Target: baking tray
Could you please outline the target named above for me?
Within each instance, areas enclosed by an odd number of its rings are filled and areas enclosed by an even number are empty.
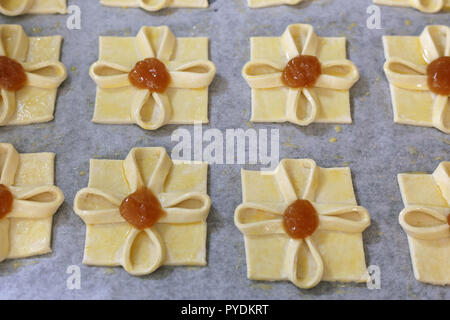
[[[54,219],[53,238],[53,253],[38,257],[7,261],[0,264],[0,299],[300,299],[450,299],[450,289],[420,283],[414,279],[406,236],[397,222],[397,217],[403,206],[397,182],[397,173],[416,171],[432,172],[443,158],[449,160],[449,137],[436,129],[394,124],[388,85],[382,69],[384,61],[381,35],[418,35],[427,24],[448,24],[450,14],[429,15],[405,8],[381,7],[382,30],[367,29],[367,8],[372,4],[372,0],[305,0],[301,5],[275,7],[264,9],[248,9],[245,0],[212,0],[209,9],[170,9],[155,13],[148,13],[139,9],[110,8],[101,6],[97,0],[69,0],[69,4],[80,6],[82,15],[82,30],[70,30],[66,28],[67,15],[28,15],[14,18],[0,17],[1,23],[20,23],[30,36],[43,36],[59,34],[63,36],[62,61],[69,69],[69,76],[59,91],[54,121],[44,124],[0,128],[0,141],[14,144],[21,153],[49,151],[57,153],[56,183],[64,192],[66,200]],[[301,290],[288,282],[255,282],[247,279],[243,236],[233,224],[234,208],[241,203],[240,165],[211,165],[209,176],[209,191],[213,205],[208,221],[208,268],[162,267],[151,275],[142,278],[132,277],[121,268],[90,267],[82,265],[85,225],[71,208],[76,191],[88,185],[89,158],[124,159],[132,147],[163,146],[169,151],[175,146],[170,134],[179,127],[193,132],[193,126],[167,126],[155,132],[147,132],[133,125],[99,125],[91,122],[94,109],[95,86],[88,73],[89,66],[98,59],[98,36],[103,35],[132,36],[144,25],[168,25],[177,36],[210,36],[210,54],[219,71],[210,89],[210,124],[204,127],[223,130],[233,128],[280,129],[280,158],[313,158],[322,167],[351,166],[358,203],[369,209],[373,220],[370,228],[364,232],[364,246],[368,265],[377,265],[381,271],[381,290],[370,290],[363,284],[322,283],[310,290]],[[250,110],[250,89],[241,76],[241,68],[249,59],[249,36],[279,36],[290,23],[311,23],[319,36],[347,36],[349,58],[360,68],[361,80],[351,89],[353,125],[341,125],[342,133],[336,133],[334,125],[314,124],[304,128],[289,124],[249,124]],[[81,290],[67,289],[67,267],[78,265],[81,271]],[[328,141],[333,137],[337,138],[336,144]],[[244,166],[255,170],[259,166]]]

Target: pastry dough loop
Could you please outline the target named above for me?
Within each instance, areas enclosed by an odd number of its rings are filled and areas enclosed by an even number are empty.
[[[67,78],[67,72],[65,67],[60,61],[44,61],[36,63],[31,63],[25,62],[27,56],[29,45],[29,40],[23,29],[20,25],[0,25],[0,56],[6,56],[22,64],[27,76],[27,81],[26,86],[30,86],[45,89],[54,89],[59,87],[62,82]],[[0,88],[0,126],[7,124],[8,120],[14,113],[16,109],[16,92],[7,90]],[[5,39],[12,39],[11,43]]]
[[[430,91],[428,84],[427,71],[427,67],[422,65],[418,65],[403,59],[394,57],[387,60],[384,66],[384,69],[389,82],[393,85],[400,88],[411,90]],[[426,62],[430,63],[442,56],[450,56],[450,27],[441,25],[426,26],[420,37],[420,42],[423,52],[423,56]],[[440,130],[450,135],[450,103],[449,96],[445,96],[432,93],[433,97],[433,125]]]
[[[176,38],[167,26],[155,27],[163,31],[163,36],[160,44],[154,46],[154,41],[152,41],[150,31],[152,27],[142,27],[136,37],[137,49],[140,60],[156,57],[166,65],[171,77],[170,88],[191,89],[196,89],[208,87],[211,83],[216,73],[216,66],[210,61],[206,60],[184,61],[170,61],[176,42]],[[138,89],[132,102],[132,119],[141,127],[148,130],[155,130],[168,123],[171,117],[171,103],[166,93],[162,93],[151,92],[146,89]],[[105,61],[97,61],[90,67],[90,75],[99,87],[104,88],[119,88],[132,86],[128,78],[128,74],[132,69],[127,67]],[[157,109],[153,114],[150,120],[143,119],[142,110],[145,104],[149,101],[151,96],[155,101]]]
[[[292,203],[300,198],[311,201],[319,214],[319,230],[338,231],[352,233],[359,233],[364,231],[370,224],[370,216],[365,207],[340,204],[326,204],[314,203],[318,180],[318,171],[316,163],[312,160],[302,160],[302,165],[311,169],[311,173],[302,196],[297,194],[286,170],[286,159],[281,162],[275,173],[277,184],[285,202],[279,203],[266,203],[262,204],[254,203],[245,203],[240,205],[235,212],[235,223],[239,230],[245,235],[263,235],[286,234],[283,224],[283,215],[287,207]],[[314,287],[321,281],[324,269],[322,258],[310,236],[303,240],[299,239],[291,239],[289,242],[285,262],[285,270],[289,280],[299,287],[305,289]],[[298,275],[299,267],[298,263],[299,259],[300,250],[303,245],[306,245],[313,258],[315,265],[314,273],[308,277],[302,278]],[[258,218],[254,218],[257,213],[263,213],[264,219]]]
[[[11,144],[0,143],[0,159],[4,159],[0,164],[0,183],[7,186],[13,196],[13,202],[12,211],[4,218],[0,220],[0,262],[6,259],[9,254],[9,219],[13,218],[30,219],[41,219],[50,217],[54,215],[64,200],[64,196],[61,190],[55,186],[48,185],[42,186],[33,186],[19,187],[13,185],[19,162],[19,154]]]
[[[145,10],[150,11],[157,11],[168,7],[170,3],[170,0],[151,0],[153,1],[147,0],[138,0],[139,6],[140,7]]]
[[[251,0],[249,0],[249,7],[253,8],[257,8],[273,6],[282,5],[284,4],[289,5],[294,5],[298,4],[304,0],[267,0],[261,3],[256,4],[252,4]]]
[[[29,11],[29,9],[33,6],[34,2],[34,0],[27,0],[17,1],[15,2],[11,5],[10,1],[6,0],[0,0],[0,13],[9,16],[16,16],[24,14]],[[7,7],[4,2],[8,2],[9,4]]]
[[[130,194],[142,187],[147,187],[157,196],[166,214],[159,220],[157,224],[178,224],[202,222],[206,220],[211,206],[211,200],[208,196],[198,192],[189,192],[184,194],[163,192],[164,183],[173,163],[163,148],[136,148],[131,150],[123,164],[124,174],[128,183]],[[121,255],[121,264],[129,274],[138,276],[150,274],[163,264],[165,257],[165,249],[163,241],[155,226],[144,230],[138,230],[133,227],[127,237]],[[119,210],[122,200],[110,193],[94,188],[85,188],[78,192],[74,201],[74,210],[82,219],[85,223],[93,225],[97,224],[128,223],[121,215]],[[131,258],[133,245],[137,237],[141,232],[145,232],[150,240],[149,245],[150,259],[148,267],[139,268],[133,265]],[[156,155],[158,160],[149,180],[145,183],[137,162],[142,153],[148,153]],[[94,201],[94,207],[86,204],[90,197],[90,202]],[[101,199],[96,202],[95,199]]]
[[[139,7],[145,10],[152,12],[158,11],[166,8],[173,7],[196,8],[207,8],[209,4],[207,0],[191,0],[190,3],[186,3],[182,0],[181,1],[177,0],[136,0],[133,2],[127,3],[127,7]],[[123,7],[124,5],[123,0],[109,1],[105,1],[101,0],[100,2],[104,5],[110,6]]]
[[[344,60],[327,61],[321,62],[322,68],[322,72],[314,87],[338,90],[349,90],[359,79],[359,72],[357,68],[351,61],[343,59]],[[289,25],[281,38],[282,48],[288,61],[300,55],[309,55],[316,56],[319,39],[315,33],[311,25],[301,24]],[[251,88],[256,89],[264,89],[286,87],[282,81],[282,72],[285,67],[284,63],[266,60],[252,60],[245,65],[242,72],[243,76]],[[316,118],[319,106],[319,101],[313,90],[306,88],[289,88],[287,103],[287,110],[286,119],[291,122],[303,126],[311,124]],[[300,111],[304,109],[303,116],[300,116]]]
[[[408,7],[409,6],[426,13],[435,13],[440,11],[444,9],[445,0],[374,0],[374,3],[383,5],[400,6]]]
[[[444,7],[444,0],[409,0],[410,5],[415,8],[423,12],[428,13],[435,13],[441,11]]]
[[[406,208],[399,214],[399,222],[407,234],[412,237],[425,240],[436,240],[450,237],[450,227],[447,218],[450,213],[450,206],[429,208],[415,205]],[[442,196],[446,201],[449,206],[450,204],[450,162],[442,162],[434,172],[432,176],[441,191]]]

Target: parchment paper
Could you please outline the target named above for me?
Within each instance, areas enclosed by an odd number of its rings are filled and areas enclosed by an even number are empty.
[[[53,253],[43,256],[0,263],[0,298],[7,299],[306,299],[411,299],[450,299],[450,288],[421,284],[414,279],[406,236],[396,220],[403,207],[397,181],[397,173],[416,171],[432,172],[441,160],[449,160],[449,136],[435,129],[394,124],[388,84],[382,70],[384,59],[381,35],[418,35],[427,24],[448,24],[450,15],[446,13],[429,15],[407,8],[381,7],[382,30],[371,30],[366,27],[367,7],[372,4],[372,0],[305,0],[301,5],[249,10],[245,0],[212,0],[209,9],[170,9],[151,14],[139,9],[110,8],[101,6],[98,0],[69,0],[69,4],[79,5],[82,13],[82,30],[70,30],[66,28],[67,15],[28,15],[14,18],[0,17],[0,22],[22,24],[29,36],[63,35],[64,39],[62,50],[62,61],[69,69],[69,76],[59,91],[54,121],[46,124],[0,128],[0,141],[12,143],[22,153],[49,151],[57,153],[56,183],[64,192],[66,201],[54,218],[53,239]],[[208,221],[208,268],[162,267],[150,276],[139,278],[130,276],[121,268],[90,267],[82,265],[85,225],[71,208],[76,191],[88,185],[89,158],[124,159],[131,148],[137,146],[164,146],[170,151],[176,144],[169,139],[174,129],[183,128],[193,131],[192,126],[167,126],[155,132],[147,132],[133,125],[100,125],[92,123],[95,97],[95,85],[88,75],[89,66],[98,59],[98,36],[103,35],[134,36],[142,25],[169,25],[176,36],[209,36],[211,58],[218,66],[218,74],[210,89],[210,124],[204,128],[276,128],[280,129],[281,141],[280,158],[313,158],[322,167],[351,166],[358,202],[369,209],[373,220],[371,226],[364,234],[367,264],[381,267],[381,290],[368,290],[365,284],[344,284],[323,282],[311,290],[301,290],[288,282],[255,282],[247,279],[243,237],[233,224],[234,208],[241,203],[240,165],[210,165],[209,190],[213,205]],[[341,125],[342,133],[336,133],[334,125],[316,124],[303,128],[290,124],[249,124],[250,110],[250,89],[241,76],[241,68],[249,59],[249,36],[280,36],[289,23],[311,23],[320,36],[347,36],[349,57],[361,70],[361,79],[351,91],[353,125]],[[81,290],[67,290],[67,269],[71,264],[81,267]],[[336,144],[328,141],[333,137],[337,138]]]

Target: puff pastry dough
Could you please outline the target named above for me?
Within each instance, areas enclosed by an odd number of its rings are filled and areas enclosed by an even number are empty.
[[[434,94],[429,90],[426,72],[428,64],[440,57],[450,55],[450,27],[437,25],[433,26],[427,26],[419,37],[405,36],[383,36],[385,55],[387,60],[384,66],[385,73],[390,84],[394,114],[395,123],[429,127],[434,127],[448,134],[450,133],[450,101],[448,96]]]
[[[123,266],[126,271],[133,275],[148,275],[162,265],[206,265],[206,221],[211,204],[207,191],[207,164],[171,161],[164,148],[138,148],[132,150],[124,161],[110,160],[91,160],[89,187],[78,192],[74,201],[74,209],[87,225],[85,250],[83,263],[98,266]],[[122,200],[142,186],[149,188],[158,198],[166,214],[154,227],[139,231],[123,219],[119,211]]]
[[[51,252],[51,240],[52,218],[64,200],[64,196],[61,190],[54,186],[54,154],[50,153],[28,154],[19,154],[11,144],[0,143],[0,184],[7,186],[14,197],[12,211],[0,220],[0,262],[6,259],[23,258]]]
[[[0,89],[0,126],[11,125],[21,125],[51,121],[53,116],[57,92],[57,89],[67,76],[67,72],[65,67],[59,60],[62,37],[58,36],[48,37],[27,37],[23,29],[20,25],[0,25],[0,56],[6,56],[15,60],[21,63],[26,72],[28,81],[26,86],[20,90],[16,92]]]
[[[24,14],[54,14],[52,13],[67,14],[67,7],[66,0],[0,0],[0,13],[9,16],[16,16]]]
[[[274,6],[283,5],[294,5],[298,4],[304,0],[248,0],[248,6],[252,8],[257,8]]]
[[[448,223],[448,217],[450,213],[450,162],[442,162],[432,174],[399,174],[398,179],[405,208],[400,214],[399,219],[400,224],[407,234],[415,278],[419,281],[439,285],[450,285],[450,227]]]
[[[155,130],[166,124],[181,124],[208,123],[208,87],[216,74],[216,67],[208,58],[208,40],[204,38],[176,38],[167,26],[159,27],[142,27],[136,37],[130,38],[106,37],[100,37],[100,59],[90,67],[91,76],[98,86],[95,111],[93,121],[97,123],[127,124],[134,123],[147,130]],[[138,61],[155,56],[165,64],[171,76],[171,83],[164,94],[152,93],[148,90],[138,89],[132,86],[128,79],[128,74]]]
[[[450,9],[450,0],[374,0],[374,4],[386,5],[390,6],[411,7],[426,13],[435,13],[443,10]]]
[[[346,59],[346,38],[323,38],[316,35],[311,25],[297,24],[288,26],[281,38],[263,37],[251,38],[251,61],[244,66],[242,74],[252,89],[252,122],[290,122],[304,127],[314,122],[331,123],[351,123],[349,90],[359,79],[359,73],[357,67],[350,61]],[[286,87],[281,80],[282,72],[288,61],[301,54],[316,56],[322,63],[322,74],[318,79],[314,88],[295,89]]]
[[[145,10],[152,12],[171,7],[178,8],[207,8],[209,5],[207,0],[154,0],[150,1],[146,0],[100,0],[101,4],[106,6],[121,7],[138,7]]]
[[[300,160],[289,159],[282,161],[277,169],[273,172],[242,171],[243,204],[235,210],[235,224],[244,235],[246,251],[248,278],[255,280],[289,280],[300,288],[312,288],[321,281],[347,281],[362,282],[368,279],[363,247],[362,233],[370,224],[370,216],[366,209],[357,205],[353,189],[350,168],[335,168],[327,169],[318,167],[313,160],[305,159]],[[318,212],[320,221],[319,227],[313,235],[303,240],[291,239],[283,228],[282,216],[286,208],[298,199],[309,200]]]

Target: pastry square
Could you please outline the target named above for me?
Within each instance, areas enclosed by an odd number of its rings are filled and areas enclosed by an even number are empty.
[[[216,69],[213,63],[208,60],[208,38],[176,38],[167,26],[160,27],[143,27],[136,37],[100,37],[100,44],[99,61],[93,64],[90,70],[91,76],[97,84],[97,94],[93,119],[94,123],[119,124],[126,124],[135,123],[146,130],[155,130],[166,124],[181,124],[208,123],[208,87],[215,75]],[[136,64],[148,58],[155,58],[164,64],[170,75],[171,80],[168,88],[162,93],[151,92],[147,89],[139,89],[131,84],[128,75]]]
[[[7,214],[0,219],[0,262],[6,259],[21,258],[45,254],[51,252],[52,218],[64,200],[64,196],[61,190],[54,186],[54,161],[55,155],[51,153],[19,154],[11,144],[0,143],[0,192],[4,200],[5,188],[12,196],[12,207]],[[0,206],[5,205],[1,202]]]
[[[20,25],[0,25],[0,56],[7,57],[8,60],[18,62],[26,73],[27,80],[24,86],[20,89],[16,91],[9,90],[0,87],[0,126],[13,125],[24,125],[51,121],[53,117],[58,87],[67,78],[67,71],[63,64],[59,62],[62,38],[61,36],[41,37],[28,37]]]
[[[133,148],[125,160],[91,160],[89,182],[88,187],[78,192],[74,204],[74,210],[86,223],[86,239],[83,263],[98,266],[123,266],[131,275],[146,275],[151,273],[162,265],[180,265],[203,266],[207,264],[206,257],[207,218],[211,204],[207,191],[207,163],[176,161],[170,159],[164,148]],[[144,188],[150,189],[159,201],[165,213],[152,227],[139,228],[124,218],[121,207],[133,193]]]
[[[252,89],[252,111],[251,122],[290,122],[304,127],[314,122],[323,123],[351,123],[350,98],[349,90],[359,78],[358,68],[350,61],[346,59],[346,38],[329,38],[319,37],[315,34],[312,25],[297,24],[288,26],[282,37],[257,37],[251,38],[251,61],[245,65],[242,74]],[[315,56],[321,67],[321,73],[313,85],[303,88],[288,87],[282,80],[282,75],[288,62],[296,57]]]
[[[208,0],[159,0],[148,2],[150,1],[134,0],[100,0],[101,5],[116,7],[137,7],[151,12],[156,11],[167,8],[207,8],[209,5]]]
[[[435,0],[431,1],[413,0],[372,0],[375,4],[391,6],[406,7],[411,7],[426,13],[434,13],[450,9],[450,0]]]
[[[294,5],[298,4],[304,0],[248,0],[248,6],[252,8],[258,8],[274,6],[283,5]]]
[[[66,0],[3,0],[0,4],[0,13],[9,16],[16,16],[26,14],[67,14],[67,7]]]
[[[437,94],[431,91],[429,86],[427,72],[428,67],[440,58],[444,58],[450,56],[450,28],[446,26],[426,26],[421,36],[384,36],[383,39],[386,61],[384,68],[390,87],[395,123],[427,127],[434,127],[448,134],[450,133],[450,103],[448,94]]]
[[[399,219],[400,224],[407,234],[413,268],[415,277],[418,281],[438,285],[450,285],[450,206],[450,162],[442,162],[432,174],[398,174],[398,180],[405,208],[400,214]]]
[[[349,168],[319,168],[314,161],[309,159],[284,159],[274,172],[242,171],[243,203],[235,210],[235,224],[244,235],[246,252],[248,278],[254,280],[263,280],[274,281],[289,280],[301,288],[312,288],[321,281],[364,282],[368,280],[363,244],[362,233],[370,224],[370,216],[366,209],[357,205]],[[286,211],[299,200],[309,202],[317,212],[319,226],[307,237],[297,238],[291,236],[284,226]]]

